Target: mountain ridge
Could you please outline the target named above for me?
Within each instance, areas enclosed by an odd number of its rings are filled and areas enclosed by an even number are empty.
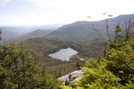
[[[132,15],[133,16],[129,15],[121,15],[119,16],[112,18],[108,18],[103,20],[97,21],[77,21],[73,23],[69,24],[67,24],[52,32],[44,36],[44,38],[48,39],[57,40],[73,40],[84,41],[97,39],[101,39],[104,38],[95,31],[96,29],[98,32],[106,37],[107,37],[106,24],[108,24],[109,32],[111,34],[111,38],[114,33],[115,27],[119,22],[121,26],[122,27],[124,28],[126,24],[126,22],[128,22],[131,16],[131,18],[134,22],[134,16]]]
[[[29,34],[33,31],[40,29],[45,30],[54,30],[64,25],[62,24],[54,24],[50,25],[46,25],[34,26],[2,26],[0,27],[2,32],[2,40],[0,41],[5,42],[10,42],[17,39],[18,38],[24,39],[23,38],[23,34],[25,37],[25,39],[26,37],[27,39],[26,34]],[[28,35],[27,35],[29,39],[29,37],[32,38]],[[35,35],[34,33],[33,35]]]

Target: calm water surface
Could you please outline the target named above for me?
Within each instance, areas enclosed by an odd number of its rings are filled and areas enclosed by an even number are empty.
[[[68,61],[72,55],[74,55],[78,53],[77,51],[71,48],[65,48],[67,49],[62,49],[54,53],[48,55],[51,57],[55,59],[59,59],[63,61]]]

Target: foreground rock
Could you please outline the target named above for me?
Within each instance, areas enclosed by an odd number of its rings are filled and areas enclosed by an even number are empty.
[[[81,79],[83,74],[84,73],[80,70],[79,70],[72,72],[57,79],[60,81],[64,81],[62,82],[66,85],[69,85],[69,82],[72,82],[70,81],[75,82]]]

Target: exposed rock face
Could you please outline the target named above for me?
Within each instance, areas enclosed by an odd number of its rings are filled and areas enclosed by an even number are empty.
[[[57,79],[60,81],[64,81],[62,82],[66,85],[69,85],[70,80],[71,81],[75,82],[81,79],[83,74],[84,73],[80,70],[79,70],[72,72]]]

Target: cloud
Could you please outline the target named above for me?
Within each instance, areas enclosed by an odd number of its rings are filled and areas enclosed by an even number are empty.
[[[7,4],[8,3],[12,1],[10,0],[0,0],[0,7],[6,6]]]

